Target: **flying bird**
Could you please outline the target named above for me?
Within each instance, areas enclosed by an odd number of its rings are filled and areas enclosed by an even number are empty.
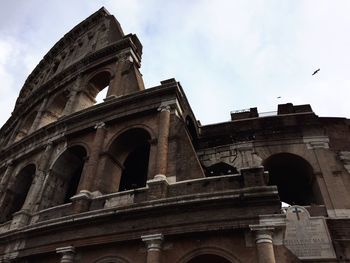
[[[281,96],[278,96],[277,99],[281,98]]]
[[[312,75],[314,75],[320,71],[320,68],[318,69],[315,71],[314,71]]]

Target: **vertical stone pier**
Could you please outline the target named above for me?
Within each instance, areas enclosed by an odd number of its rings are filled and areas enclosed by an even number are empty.
[[[255,235],[255,240],[258,256],[258,262],[261,263],[274,263],[276,262],[274,252],[273,243],[273,239],[272,237],[274,228],[272,227],[262,227],[259,229],[254,229]]]
[[[167,172],[168,156],[168,141],[169,137],[170,121],[171,109],[169,105],[161,105],[158,109],[159,112],[160,110],[159,121],[158,139],[157,150],[156,173],[155,178],[160,177],[165,177]]]
[[[163,235],[161,234],[153,234],[151,235],[147,235],[141,236],[142,242],[143,240],[146,244],[147,250],[147,263],[161,263],[161,252],[163,240]]]

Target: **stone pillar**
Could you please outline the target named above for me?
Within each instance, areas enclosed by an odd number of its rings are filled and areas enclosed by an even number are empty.
[[[350,217],[350,200],[346,197],[347,190],[344,183],[341,173],[342,169],[338,166],[339,164],[336,160],[333,152],[329,150],[329,138],[325,136],[314,136],[310,137],[304,137],[303,141],[306,145],[307,149],[313,152],[319,168],[318,175],[316,178],[318,183],[323,200],[316,200],[325,204],[327,211],[329,217]],[[337,189],[337,191],[333,191],[333,189]]]
[[[274,252],[273,244],[273,240],[272,236],[274,228],[272,227],[257,227],[252,229],[255,233],[255,241],[257,250],[258,260],[259,263],[276,263]]]
[[[115,71],[110,81],[109,86],[107,93],[106,99],[123,96],[135,92],[139,91],[144,90],[144,85],[141,74],[138,69],[140,65],[139,59],[137,57],[131,49],[126,50],[121,52],[118,56],[118,60],[116,63]]]
[[[44,153],[41,156],[40,160],[38,164],[37,169],[35,176],[33,180],[33,183],[29,191],[25,202],[22,209],[26,210],[35,211],[38,206],[41,199],[43,188],[44,190],[44,184],[47,173],[49,162],[50,161],[53,150],[53,142],[51,141],[50,140],[46,146]]]
[[[96,131],[93,143],[91,148],[91,152],[88,160],[84,167],[82,176],[78,189],[79,192],[83,190],[91,192],[98,190],[94,184],[98,167],[100,154],[102,150],[105,134],[106,132],[105,123],[102,122],[95,125],[95,127]]]
[[[75,110],[75,104],[77,99],[77,95],[81,85],[82,79],[81,75],[79,75],[76,80],[69,95],[69,98],[67,102],[63,111],[63,115],[68,115],[74,112]]]
[[[154,234],[150,235],[147,235],[141,236],[142,241],[146,243],[147,251],[147,263],[161,263],[161,252],[163,240],[163,235],[161,234]]]
[[[6,188],[12,173],[13,169],[13,161],[11,160],[9,161],[8,161],[6,170],[2,178],[1,177],[0,188],[0,199],[1,197],[3,192],[4,193],[6,189]],[[0,200],[0,205],[1,203],[1,199]]]
[[[39,109],[37,113],[34,121],[31,127],[28,131],[28,134],[31,133],[41,127],[40,122],[42,118],[43,113],[45,110],[47,103],[48,98],[46,96],[41,104]]]
[[[64,247],[58,248],[56,249],[56,253],[61,254],[61,258],[60,263],[73,263],[74,261],[75,252],[75,248],[72,246],[66,246],[68,247]]]
[[[168,105],[161,105],[158,109],[158,111],[160,111],[159,117],[158,132],[157,155],[156,162],[156,173],[155,178],[160,177],[166,177],[167,170],[168,156],[168,141],[169,137],[170,121],[170,106]]]

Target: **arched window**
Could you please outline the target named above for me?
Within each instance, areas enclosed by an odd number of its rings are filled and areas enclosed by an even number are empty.
[[[72,146],[63,152],[59,157],[54,163],[51,169],[49,176],[49,180],[44,193],[44,201],[41,208],[45,208],[71,202],[70,201],[70,198],[76,194],[82,171],[83,171],[85,159],[86,159],[87,153],[84,147],[80,146]]]
[[[9,186],[4,194],[1,210],[0,217],[0,223],[11,219],[13,214],[21,209],[25,201],[31,185],[36,172],[36,168],[34,164],[30,164],[21,169],[20,171],[16,176],[13,181],[11,181]]]
[[[213,176],[228,175],[233,174],[237,174],[238,172],[236,168],[224,162],[220,162],[205,168],[207,177]]]
[[[103,101],[106,96],[109,85],[110,79],[110,73],[105,71],[101,72],[96,75],[89,81],[88,86],[88,93],[91,97],[91,106],[95,104],[103,102]]]
[[[147,178],[150,147],[149,141],[150,137],[149,133],[143,129],[135,128],[125,132],[115,139],[109,150],[109,154],[110,158],[106,164],[105,173],[111,174],[113,185],[109,191],[123,191],[143,187],[146,185]]]
[[[19,130],[17,132],[15,139],[15,141],[18,141],[27,135],[28,135],[31,129],[32,125],[34,122],[37,115],[37,111],[32,111],[25,119]]]
[[[264,163],[265,170],[269,171],[269,185],[277,185],[281,201],[282,201],[291,205],[299,205],[322,204],[322,199],[317,182],[313,174],[313,170],[310,164],[303,158],[294,154],[286,153],[281,153],[270,156]]]
[[[186,262],[189,263],[231,263],[229,260],[223,257],[217,255],[209,254],[204,254],[195,257],[188,261]]]
[[[55,121],[57,121],[58,118],[62,116],[63,112],[63,111],[68,100],[68,98],[64,93],[60,93],[54,97],[41,118],[38,128],[42,127],[51,123]]]

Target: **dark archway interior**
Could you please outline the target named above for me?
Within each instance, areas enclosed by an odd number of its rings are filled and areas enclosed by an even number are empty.
[[[269,185],[277,185],[281,201],[282,201],[291,205],[299,205],[320,204],[321,202],[320,192],[318,188],[317,183],[313,175],[313,171],[311,165],[304,159],[296,155],[288,153],[281,153],[269,157],[264,163],[265,170],[269,171]]]
[[[34,164],[30,164],[23,168],[16,177],[13,185],[10,186],[6,194],[7,203],[6,201],[7,207],[3,207],[4,218],[0,221],[6,221],[11,219],[13,214],[21,209],[25,201],[31,185],[36,172],[36,168]]]
[[[230,261],[224,258],[217,255],[209,254],[204,254],[196,257],[187,262],[188,263],[231,263]]]
[[[142,187],[146,186],[148,166],[149,157],[149,153],[150,147],[148,143],[145,143],[138,146],[129,154],[124,163],[124,169],[122,173],[121,180],[119,188],[119,191],[123,191]]]
[[[206,174],[208,177],[215,176],[225,175],[236,174],[238,173],[237,169],[235,167],[223,162],[219,162],[206,168]]]
[[[150,144],[149,142],[151,138],[148,132],[141,128],[135,128],[127,131],[120,135],[112,144],[109,151],[112,158],[104,171],[114,177],[109,180],[116,185],[111,188],[115,191],[124,191],[146,186],[150,149]],[[114,164],[118,163],[118,165]]]
[[[48,207],[70,202],[70,198],[75,195],[77,190],[87,153],[83,146],[74,146],[69,148],[64,152],[60,156],[56,161],[53,166],[51,170],[50,181],[45,192],[49,203]]]

